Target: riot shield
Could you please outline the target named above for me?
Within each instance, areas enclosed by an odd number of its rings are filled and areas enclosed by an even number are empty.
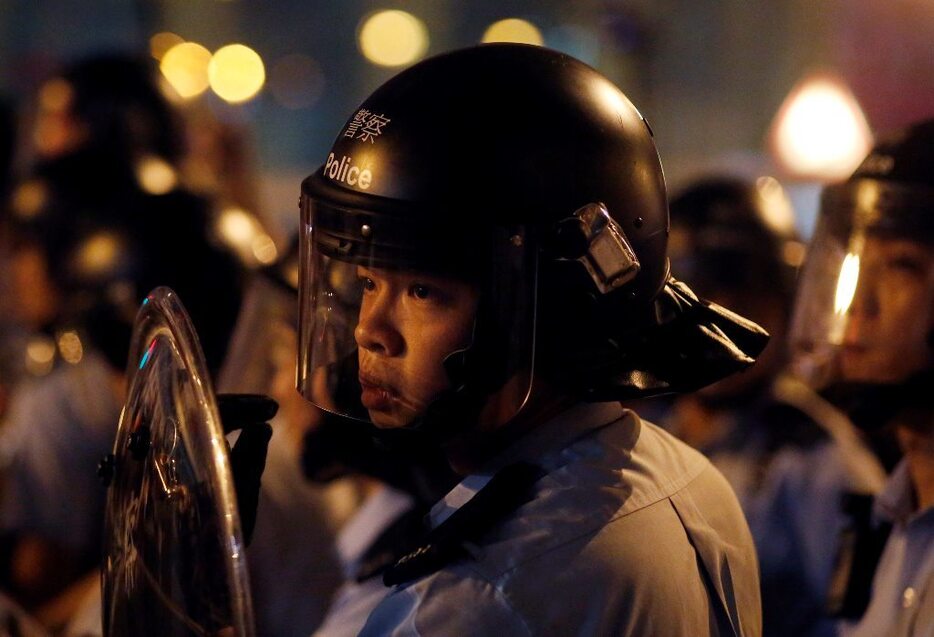
[[[213,392],[196,333],[177,295],[167,288],[158,288],[146,298],[136,318],[127,374],[128,390],[114,445],[110,485],[106,509],[102,592],[104,637],[253,636],[254,626],[242,536],[227,446]]]

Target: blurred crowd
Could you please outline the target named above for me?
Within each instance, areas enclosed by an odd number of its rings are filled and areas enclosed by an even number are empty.
[[[165,96],[150,62],[121,54],[77,60],[47,80],[34,97],[0,107],[0,509],[0,583],[5,617],[20,618],[20,634],[100,635],[100,566],[106,491],[95,470],[111,449],[126,395],[132,326],[142,298],[159,285],[177,291],[197,331],[210,374],[220,392],[268,394],[279,402],[260,497],[256,529],[247,553],[258,635],[270,637],[357,634],[361,616],[385,594],[380,573],[406,550],[409,532],[458,479],[440,455],[388,459],[361,428],[315,409],[294,390],[299,253],[297,237],[274,236],[277,258],[260,260],[227,230],[239,222],[261,236],[269,225],[258,203],[247,134],[201,110],[177,105]],[[905,554],[930,562],[934,445],[930,382],[934,355],[934,264],[930,219],[934,210],[934,122],[916,128],[915,173],[894,176],[923,184],[913,204],[928,210],[927,224],[887,227],[860,246],[863,279],[838,313],[849,313],[843,366],[829,366],[814,331],[826,315],[814,303],[827,294],[820,270],[830,251],[854,251],[835,216],[847,193],[827,187],[818,229],[809,242],[797,234],[792,206],[776,179],[709,175],[670,195],[669,256],[673,273],[697,293],[756,322],[772,334],[769,345],[752,369],[690,394],[627,405],[709,457],[735,490],[754,538],[759,563],[765,635],[838,635],[867,619],[886,632],[890,606],[934,605],[934,582],[923,591],[904,584],[907,574],[885,572],[886,560],[905,565]],[[892,485],[923,482],[902,502]]]

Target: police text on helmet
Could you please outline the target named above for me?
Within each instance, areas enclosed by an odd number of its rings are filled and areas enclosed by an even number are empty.
[[[372,179],[372,171],[368,168],[361,168],[357,165],[354,165],[352,157],[344,155],[338,161],[333,153],[330,153],[326,161],[324,168],[324,174],[332,180],[346,183],[351,186],[356,186],[364,190],[370,187]]]

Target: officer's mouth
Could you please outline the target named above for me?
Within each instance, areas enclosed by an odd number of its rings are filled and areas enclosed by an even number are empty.
[[[853,342],[844,342],[841,349],[843,356],[854,358],[863,356],[870,350],[869,346],[863,343]]]
[[[844,376],[848,376],[863,370],[869,363],[872,349],[866,345],[852,344],[845,344],[841,349],[840,358],[840,362]]]
[[[378,411],[385,411],[391,408],[392,404],[398,397],[398,393],[392,388],[382,384],[377,380],[361,373],[358,377],[359,383],[361,387],[361,402],[367,410]]]
[[[361,371],[358,375],[358,380],[361,387],[361,402],[368,411],[403,412],[414,414],[424,412],[425,404],[407,395],[400,389],[392,383],[375,378]]]

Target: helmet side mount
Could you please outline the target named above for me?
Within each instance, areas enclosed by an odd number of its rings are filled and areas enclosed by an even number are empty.
[[[601,294],[607,294],[634,279],[642,267],[635,252],[621,227],[610,215],[604,204],[597,202],[582,206],[570,216],[556,223],[553,232],[550,251],[560,261],[576,260],[582,264]]]

